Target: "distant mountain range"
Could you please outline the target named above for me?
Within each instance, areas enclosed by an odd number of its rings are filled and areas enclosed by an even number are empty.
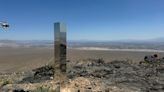
[[[52,47],[53,45],[53,41],[47,40],[23,40],[25,41],[17,40],[0,40],[0,47]]]
[[[164,50],[164,38],[157,38],[159,39],[147,40],[131,40],[109,41],[68,41],[68,47],[71,48],[88,47],[97,47],[101,48],[116,49],[147,49],[160,50]],[[0,47],[53,47],[54,45],[54,41],[50,40],[23,40],[25,41],[17,40],[0,40]]]

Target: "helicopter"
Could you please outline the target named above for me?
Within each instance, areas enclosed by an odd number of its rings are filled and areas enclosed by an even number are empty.
[[[0,22],[0,28],[6,29],[10,27],[10,25],[6,22]]]

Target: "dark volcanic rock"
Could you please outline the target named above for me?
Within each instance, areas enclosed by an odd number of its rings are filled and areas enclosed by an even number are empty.
[[[52,76],[53,78],[54,72],[54,68],[52,66],[48,65],[41,67],[34,70],[33,69],[34,75],[32,76],[30,76],[23,79],[20,83],[27,82],[34,83],[43,81],[47,80],[51,80]]]
[[[28,92],[30,91],[25,91],[22,89],[16,89],[18,90],[13,90],[13,92]]]
[[[52,66],[48,65],[40,68],[38,68],[32,71],[36,72],[34,74],[35,79],[36,78],[47,77],[47,76],[50,77],[54,75],[54,68]]]

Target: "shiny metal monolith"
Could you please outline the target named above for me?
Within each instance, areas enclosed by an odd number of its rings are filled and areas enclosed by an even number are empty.
[[[60,83],[60,84],[65,81],[66,75],[66,52],[67,48],[66,35],[66,28],[65,24],[58,22],[59,23],[54,23],[54,27],[55,39],[55,46],[54,44],[55,48],[54,46],[55,50],[54,52],[55,56],[55,61],[54,70],[55,68],[54,75],[54,80],[59,81]]]

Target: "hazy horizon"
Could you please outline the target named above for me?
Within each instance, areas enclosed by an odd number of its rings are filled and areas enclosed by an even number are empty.
[[[71,40],[68,39],[67,41],[80,41],[84,42],[87,41],[85,42],[90,41],[96,42],[95,41],[101,42],[110,41],[112,42],[115,41],[113,42],[117,41],[115,42],[119,41],[117,42],[122,41],[128,41],[126,42],[131,41],[162,41],[163,40],[164,42],[164,37],[157,37],[159,38],[145,39],[123,39],[115,40],[117,39],[112,40],[112,39],[101,40],[97,40],[83,39],[79,39],[75,40],[77,39]],[[18,41],[54,41],[54,39],[0,39],[0,41],[4,40],[8,40],[11,41],[9,40]]]

